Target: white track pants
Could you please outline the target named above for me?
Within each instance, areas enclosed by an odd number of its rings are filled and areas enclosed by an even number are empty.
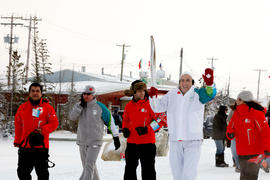
[[[174,180],[195,180],[197,176],[197,168],[200,157],[200,155],[202,140],[196,140],[192,141],[170,141],[170,164]]]
[[[83,168],[82,176],[81,174],[80,180],[99,180],[99,177],[96,165],[96,161],[101,147],[100,145],[79,145],[80,154]]]

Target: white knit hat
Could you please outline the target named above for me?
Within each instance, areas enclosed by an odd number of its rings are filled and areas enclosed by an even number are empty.
[[[243,101],[244,101],[248,102],[253,100],[253,94],[249,91],[243,91],[239,93],[237,97],[238,98],[242,100]]]
[[[192,73],[186,71],[184,72],[180,75],[180,80],[182,76],[185,75],[189,75],[193,80],[193,76]]]
[[[90,85],[88,85],[84,88],[86,89],[82,92],[84,93],[88,93],[95,94],[95,90],[94,86]]]

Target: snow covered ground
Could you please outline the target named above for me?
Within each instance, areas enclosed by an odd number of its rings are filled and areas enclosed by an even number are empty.
[[[74,180],[79,179],[82,170],[78,148],[74,141],[50,141],[50,160],[57,164],[56,166],[50,170],[50,180]],[[230,168],[215,168],[214,163],[215,146],[213,140],[209,139],[203,141],[201,157],[199,165],[199,171],[197,180],[238,180],[240,174],[234,172],[234,168],[232,166],[231,154],[230,149],[227,148],[225,153],[226,157],[226,161],[230,164]],[[17,148],[13,147],[11,139],[7,140],[0,139],[0,160],[1,164],[0,169],[0,180],[13,180],[17,179],[16,173],[17,163]],[[101,180],[121,180],[123,176],[125,163],[124,161],[110,162],[112,161],[104,161],[99,157],[97,161],[97,165],[100,173]],[[156,164],[157,180],[172,180],[172,177],[169,165],[169,156],[165,157],[156,157]],[[262,180],[270,180],[270,175],[260,170],[259,179]],[[140,178],[140,166],[138,169],[139,180]],[[33,170],[33,179],[36,179],[36,176]],[[66,133],[64,136],[67,137]]]

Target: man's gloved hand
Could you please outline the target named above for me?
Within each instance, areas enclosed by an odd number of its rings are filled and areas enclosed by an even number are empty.
[[[20,145],[21,144],[17,143],[12,144],[15,146],[13,147],[20,147]]]
[[[123,130],[123,135],[126,139],[127,138],[130,136],[130,132],[128,128],[123,128],[122,132]]]
[[[156,96],[157,98],[158,93],[158,89],[154,87],[151,87],[148,93],[151,98],[154,96]]]
[[[83,95],[82,94],[81,99],[80,106],[84,108],[87,107],[87,103],[88,102],[84,101]]]
[[[121,145],[120,142],[119,137],[117,136],[115,137],[113,137],[113,138],[115,149],[116,151],[120,146]]]
[[[147,127],[137,127],[135,128],[139,136],[146,134],[148,131]]]
[[[211,86],[213,83],[214,79],[213,70],[210,68],[206,68],[205,70],[205,74],[202,75],[203,78],[205,83],[206,83],[207,86]]]
[[[226,138],[225,140],[226,144],[226,147],[229,148],[231,147],[231,140],[230,140]]]
[[[227,136],[231,139],[235,138],[234,137],[234,134],[232,133],[227,133]]]

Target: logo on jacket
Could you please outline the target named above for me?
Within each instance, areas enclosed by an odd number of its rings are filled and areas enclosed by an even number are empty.
[[[245,123],[250,123],[250,120],[249,119],[245,119]]]
[[[97,115],[97,110],[93,110],[92,113],[93,111],[93,115]]]
[[[142,112],[147,112],[147,109],[142,108],[141,111]]]
[[[40,112],[41,115],[43,112],[43,107],[39,107],[37,108]]]
[[[37,117],[37,118],[42,114],[43,110],[43,108],[41,107],[37,107],[39,108],[33,108],[32,111],[32,116]]]

